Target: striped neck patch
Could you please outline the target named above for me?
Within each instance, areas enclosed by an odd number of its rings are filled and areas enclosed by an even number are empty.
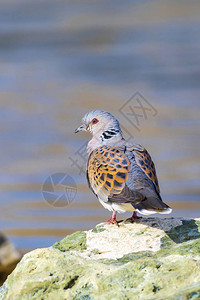
[[[101,138],[102,141],[107,140],[117,135],[120,131],[117,129],[113,129],[115,128],[111,129],[110,129],[103,132],[100,138]]]

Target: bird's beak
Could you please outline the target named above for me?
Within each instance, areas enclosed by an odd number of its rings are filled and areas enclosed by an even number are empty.
[[[81,131],[86,131],[87,129],[87,128],[86,124],[83,124],[75,130],[75,133],[77,133]]]

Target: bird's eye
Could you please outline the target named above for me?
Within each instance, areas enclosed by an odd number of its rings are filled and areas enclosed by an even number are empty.
[[[98,123],[98,121],[95,117],[92,121],[92,124],[94,124]]]

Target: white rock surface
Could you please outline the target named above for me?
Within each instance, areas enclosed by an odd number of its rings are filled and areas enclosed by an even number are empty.
[[[181,219],[176,219],[170,218],[166,219],[154,218],[143,218],[133,223],[126,223],[126,227],[123,222],[119,224],[119,226],[107,223],[108,224],[103,223],[98,225],[98,228],[107,229],[99,232],[95,232],[92,230],[87,231],[87,251],[92,259],[109,258],[115,259],[120,258],[124,255],[129,253],[143,251],[156,251],[160,250],[161,239],[164,235],[165,231],[169,230],[173,227],[177,226],[182,225]],[[127,228],[129,233],[127,236]],[[143,238],[141,240],[141,234]]]

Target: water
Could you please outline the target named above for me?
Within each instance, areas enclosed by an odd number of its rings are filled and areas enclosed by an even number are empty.
[[[83,149],[90,135],[84,134],[74,135],[74,129],[80,125],[82,116],[88,111],[95,109],[103,109],[112,112],[120,121],[128,138],[131,132],[131,139],[145,146],[151,154],[156,164],[163,200],[174,208],[172,216],[196,217],[200,216],[200,157],[199,152],[200,142],[200,87],[199,83],[200,75],[200,23],[199,19],[200,3],[196,1],[164,1],[118,1],[87,1],[11,0],[0,2],[0,131],[1,142],[0,155],[1,171],[0,178],[1,192],[0,229],[21,249],[30,249],[48,246],[71,232],[91,228],[110,217],[110,213],[101,206],[87,187],[85,176],[80,169],[85,161],[76,151]],[[62,172],[68,174],[76,181],[77,193],[73,202],[63,207],[50,206],[44,199],[42,193],[43,184],[49,175]],[[140,117],[129,120],[120,110],[137,91],[141,94],[140,100],[148,109],[146,118],[142,111],[136,110]],[[137,97],[134,97],[130,105],[138,106]],[[78,161],[78,167],[71,164],[74,159]],[[129,213],[118,217],[127,217]]]

